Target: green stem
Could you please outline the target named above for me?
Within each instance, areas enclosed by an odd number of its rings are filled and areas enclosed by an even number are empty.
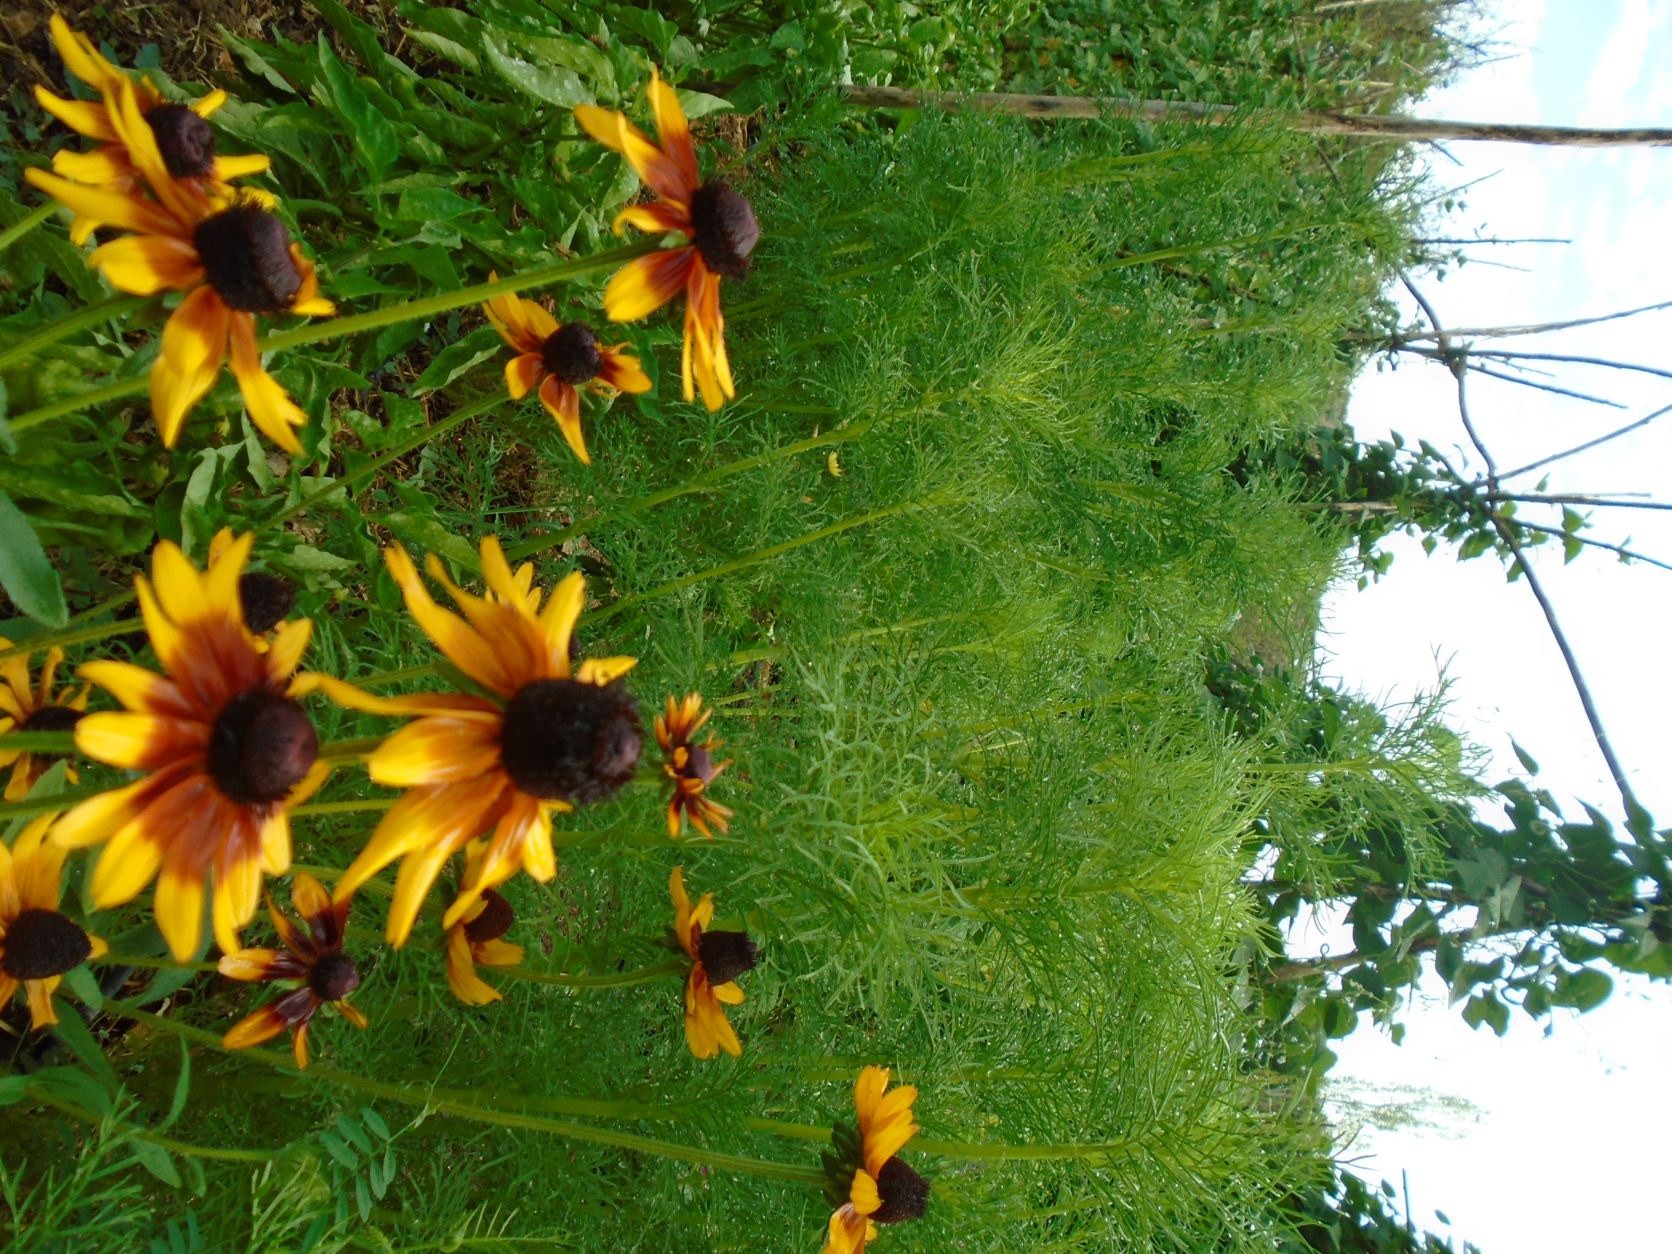
[[[36,351],[104,321],[126,315],[146,303],[150,297],[119,295],[85,307],[72,315],[55,320],[0,352],[0,371],[18,361],[30,359]]]
[[[33,653],[55,645],[60,646],[98,641],[114,636],[143,630],[142,624],[133,620],[119,620],[90,627],[48,633],[28,638],[20,643],[0,651],[0,662],[15,655]],[[132,599],[132,594],[128,594],[128,599]]]
[[[345,801],[325,803],[308,803],[293,808],[289,813],[293,816],[319,816],[348,813],[384,811],[390,808],[398,798],[394,797]]]
[[[674,960],[635,970],[608,975],[574,975],[535,971],[519,966],[493,967],[492,971],[517,979],[538,983],[564,987],[599,989],[626,987],[651,982],[670,975],[683,975],[690,967],[690,962]]]
[[[366,465],[290,505],[255,528],[255,533],[260,534],[278,526],[326,498],[340,492],[345,494],[350,485],[371,477],[398,459],[505,401],[507,397],[491,394],[461,408],[439,422],[416,433],[397,444]]]
[[[495,280],[358,314],[313,323],[260,338],[257,345],[262,352],[309,345],[414,319],[426,318],[503,295],[554,282],[579,278],[655,251],[660,241],[649,239],[583,259],[560,262]],[[144,391],[148,384],[145,377],[113,383],[19,415],[9,423],[14,433],[60,416]]]
[[[795,549],[889,517],[929,507],[937,503],[937,497],[931,496],[901,503],[846,519],[773,546],[667,582],[643,594],[629,595],[592,614],[589,620],[595,624],[610,619],[634,603],[650,600],[699,582],[726,575],[772,559]]]
[[[76,750],[74,732],[41,732],[13,731],[0,735],[0,748],[32,753],[67,754]]]
[[[61,793],[42,798],[30,798],[25,800],[0,804],[0,824],[14,819],[33,817],[52,812],[67,810],[83,801],[96,797],[109,790],[104,787],[85,787],[80,789]]]
[[[515,562],[560,544],[590,528],[618,518],[651,509],[683,496],[706,491],[735,476],[763,466],[819,448],[844,444],[860,437],[876,424],[878,418],[867,418],[823,435],[813,436],[748,457],[700,474],[683,485],[657,491],[610,510],[602,510],[586,519],[554,532],[519,543],[508,550],[508,557]]]
[[[238,1149],[195,1145],[154,1132],[133,1124],[122,1124],[124,1128],[139,1139],[155,1145],[169,1152],[200,1159],[246,1162],[270,1162],[278,1151],[272,1150]],[[59,1098],[37,1085],[30,1085],[31,1099],[95,1126],[102,1122],[101,1117]]]
[[[289,1055],[263,1049],[228,1051],[217,1035],[158,1016],[116,999],[106,999],[105,1005],[117,1013],[185,1039],[313,1081],[329,1083],[373,1096],[487,1125],[542,1133],[699,1164],[717,1169],[815,1186],[823,1185],[824,1175],[818,1168],[759,1160],[578,1122],[497,1109],[484,1103],[473,1093],[443,1097],[437,1089],[380,1082],[318,1063],[298,1073]]]
[[[330,742],[318,748],[318,757],[329,762],[345,762],[367,757],[379,747],[387,737],[380,735],[374,735]]]
[[[48,220],[56,207],[55,202],[48,202],[32,211],[13,225],[0,232],[0,253],[30,232]]]
[[[218,972],[218,964],[211,962],[178,961],[169,957],[122,954],[111,952],[89,961],[112,966],[130,966],[138,968],[156,970],[190,970],[196,972]]]

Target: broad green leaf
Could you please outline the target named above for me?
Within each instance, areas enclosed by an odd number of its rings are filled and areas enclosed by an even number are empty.
[[[185,1040],[180,1037],[181,1062],[169,1109],[158,1129],[166,1129],[176,1122],[184,1110],[189,1093],[191,1080],[191,1071],[190,1050]]]
[[[482,362],[499,354],[502,350],[509,354],[509,350],[492,327],[482,327],[444,349],[436,356],[409,389],[413,396],[422,395],[446,386]]]
[[[682,89],[676,89],[676,94],[688,119],[694,119],[716,113],[733,110],[732,102],[724,98],[710,94]]]
[[[321,32],[319,51],[320,65],[333,109],[346,125],[352,142],[361,164],[375,179],[382,179],[399,155],[399,140],[393,125],[373,104],[367,92],[345,64],[330,50]]]
[[[120,1082],[114,1070],[93,1037],[79,1009],[64,999],[55,997],[59,1022],[53,1027],[53,1032],[78,1060],[113,1093],[120,1089]]]
[[[178,1189],[182,1183],[178,1170],[168,1152],[156,1144],[136,1137],[130,1144],[135,1160],[149,1172],[164,1183]]]
[[[5,493],[0,490],[0,585],[23,614],[47,626],[60,628],[67,622],[68,613],[59,576],[49,560],[29,521]]]
[[[563,108],[593,102],[593,96],[575,71],[565,66],[538,64],[512,55],[499,33],[491,30],[483,34],[483,51],[488,61],[504,80],[527,95]]]

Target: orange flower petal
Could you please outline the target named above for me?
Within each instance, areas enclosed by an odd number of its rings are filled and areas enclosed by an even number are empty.
[[[688,246],[653,253],[634,259],[613,276],[605,287],[604,300],[606,314],[612,321],[636,321],[664,305],[685,288],[697,255],[695,248]]]

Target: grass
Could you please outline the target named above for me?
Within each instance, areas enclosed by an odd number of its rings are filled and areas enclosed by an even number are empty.
[[[863,1064],[884,1063],[922,1091],[910,1160],[935,1183],[928,1217],[879,1237],[883,1249],[1269,1249],[1291,1226],[1284,1200],[1324,1173],[1327,1137],[1313,1112],[1242,1053],[1245,1016],[1226,973],[1257,927],[1242,877],[1249,821],[1274,787],[1207,698],[1203,668],[1248,621],[1292,622],[1334,572],[1341,539],[1272,482],[1243,486],[1227,470],[1250,444],[1312,429],[1353,370],[1345,334],[1364,322],[1407,227],[1397,164],[1282,133],[845,115],[790,74],[774,90],[806,108],[762,112],[756,146],[719,154],[755,201],[764,231],[752,278],[725,293],[740,399],[714,414],[676,400],[677,326],[662,317],[627,332],[660,377],[651,398],[588,413],[589,468],[536,407],[493,404],[501,358],[469,360],[490,342],[469,310],[275,358],[281,378],[318,418],[302,458],[270,460],[225,388],[173,454],[156,449],[140,409],[117,407],[24,431],[0,486],[26,503],[78,613],[120,592],[159,533],[200,549],[217,526],[262,527],[261,560],[298,581],[317,635],[308,664],[354,680],[433,659],[376,555],[391,538],[440,553],[468,582],[476,537],[493,531],[537,563],[543,583],[582,568],[594,601],[579,630],[585,652],[639,655],[632,682],[648,715],[664,693],[703,690],[734,765],[715,790],[739,815],[726,836],[669,844],[652,780],[560,825],[558,882],[510,884],[528,976],[487,972],[506,1000],[479,1011],[457,1005],[441,980],[433,903],[405,950],[376,942],[388,876],[364,890],[351,918],[369,1030],[316,1020],[314,1067],[299,1077],[281,1052],[225,1053],[215,1042],[250,996],[203,973],[133,971],[88,1037],[46,1046],[0,1131],[15,1248],[133,1249],[814,1249],[828,1215],[816,1157]],[[377,104],[403,77],[335,21],[352,88],[309,45],[239,45],[247,104],[229,108],[228,133],[270,149],[331,290],[384,304],[508,271],[564,241],[583,254],[605,246],[602,222],[632,187],[567,136],[533,143],[560,112],[535,106],[513,142],[451,169],[406,131],[392,151],[360,151],[392,187],[341,168],[354,91]],[[670,866],[766,950],[736,1013],[744,1058],[699,1064],[684,1049],[666,938]],[[65,338],[9,379],[14,414],[146,363],[145,321]],[[53,226],[31,234],[0,331],[25,334],[89,295]],[[337,810],[298,820],[297,861],[329,880],[354,857],[376,813]],[[402,216],[402,196],[422,186],[479,202],[457,238]],[[452,93],[508,116],[478,75],[425,62],[430,106]],[[161,952],[143,907],[95,920],[118,954]],[[321,739],[366,735],[390,725],[318,706]],[[318,798],[325,807],[388,795],[347,769]],[[573,178],[551,194],[587,203],[579,218],[534,184],[558,167]],[[477,404],[483,411],[427,443],[421,429]],[[621,76],[648,58],[637,43],[611,60]],[[454,137],[418,129],[451,162]]]

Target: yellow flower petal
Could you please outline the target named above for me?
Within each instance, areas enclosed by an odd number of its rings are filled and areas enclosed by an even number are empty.
[[[499,769],[501,725],[478,719],[432,716],[419,719],[384,740],[368,761],[369,775],[377,783],[400,788],[478,779]]]
[[[664,305],[685,288],[697,255],[694,247],[687,246],[652,253],[629,262],[610,279],[605,288],[604,301],[606,315],[614,322],[636,321]]]
[[[306,424],[307,416],[272,375],[263,368],[256,341],[252,316],[236,310],[229,316],[231,367],[253,423],[276,445],[288,452],[300,453],[301,445],[292,429]]]
[[[76,746],[86,755],[107,764],[132,769],[149,771],[205,751],[207,728],[201,721],[140,712],[103,712],[88,715],[81,719],[75,730]]]
[[[539,398],[543,406],[556,421],[571,449],[583,464],[590,464],[590,458],[587,453],[581,428],[578,393],[575,387],[549,374],[540,385]]]
[[[195,248],[189,242],[163,235],[132,235],[118,238],[102,245],[90,255],[89,263],[99,268],[107,280],[121,291],[141,295],[148,295],[167,290],[185,291],[203,282],[205,273]]]
[[[231,313],[214,289],[206,285],[191,292],[178,306],[164,328],[161,351],[152,369],[149,385],[153,416],[166,447],[172,447],[188,413],[215,382],[225,355]]]

